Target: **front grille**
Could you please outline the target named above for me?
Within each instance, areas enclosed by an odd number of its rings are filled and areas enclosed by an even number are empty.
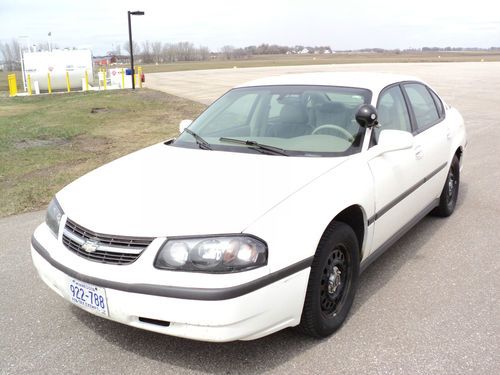
[[[146,247],[152,242],[154,238],[141,237],[116,236],[97,233],[83,227],[77,224],[68,218],[63,233],[63,244],[71,251],[80,256],[92,261],[109,264],[122,265],[129,264],[135,261],[141,254]],[[91,244],[94,248],[90,251],[84,251],[83,244]]]

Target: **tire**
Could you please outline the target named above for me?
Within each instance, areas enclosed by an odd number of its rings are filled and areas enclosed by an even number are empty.
[[[345,320],[353,302],[358,283],[360,259],[357,237],[351,227],[344,223],[334,221],[327,229],[321,239],[312,264],[301,320],[298,330],[313,337],[322,338],[329,336],[337,330]]]
[[[450,216],[454,211],[458,197],[460,177],[460,166],[458,157],[455,155],[453,158],[441,195],[440,194],[439,204],[432,212],[435,216],[446,217]]]

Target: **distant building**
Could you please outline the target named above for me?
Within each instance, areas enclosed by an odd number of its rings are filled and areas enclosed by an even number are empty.
[[[121,65],[129,62],[129,56],[127,55],[116,55],[112,54],[114,55],[100,56],[94,56],[93,59],[94,64],[98,66],[104,67],[112,65]],[[141,58],[137,58],[135,62],[141,62]]]
[[[303,48],[302,50],[297,53],[302,54],[308,54],[310,53],[308,49],[307,48]]]
[[[93,62],[95,65],[102,66],[106,66],[110,64],[110,57],[108,56],[94,56],[93,58]]]

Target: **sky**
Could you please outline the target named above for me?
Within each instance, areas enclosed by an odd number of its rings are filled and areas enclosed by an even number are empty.
[[[500,0],[453,1],[449,0],[420,0],[416,1],[394,0],[249,0],[175,0],[142,1],[120,0],[0,0],[0,43],[23,36],[20,41],[34,43],[48,40],[47,33],[52,32],[52,41],[60,47],[90,47],[95,55],[104,54],[118,44],[123,45],[128,39],[127,10],[142,10],[146,15],[132,17],[133,40],[140,42],[147,40],[173,43],[188,41],[198,46],[207,46],[214,52],[226,45],[241,47],[264,43],[286,45],[330,46],[335,50],[370,48],[402,49],[429,46],[475,47],[486,48],[500,45]]]

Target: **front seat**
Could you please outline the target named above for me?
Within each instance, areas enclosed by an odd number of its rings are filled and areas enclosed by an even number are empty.
[[[335,102],[326,102],[319,107],[317,115],[316,127],[326,124],[332,124],[340,126],[345,128],[347,121],[347,114],[348,114],[346,106],[341,103]]]
[[[290,138],[312,133],[311,129],[308,125],[308,116],[306,110],[299,104],[285,104],[282,108],[280,112],[279,122],[270,129],[270,136],[285,138]]]

